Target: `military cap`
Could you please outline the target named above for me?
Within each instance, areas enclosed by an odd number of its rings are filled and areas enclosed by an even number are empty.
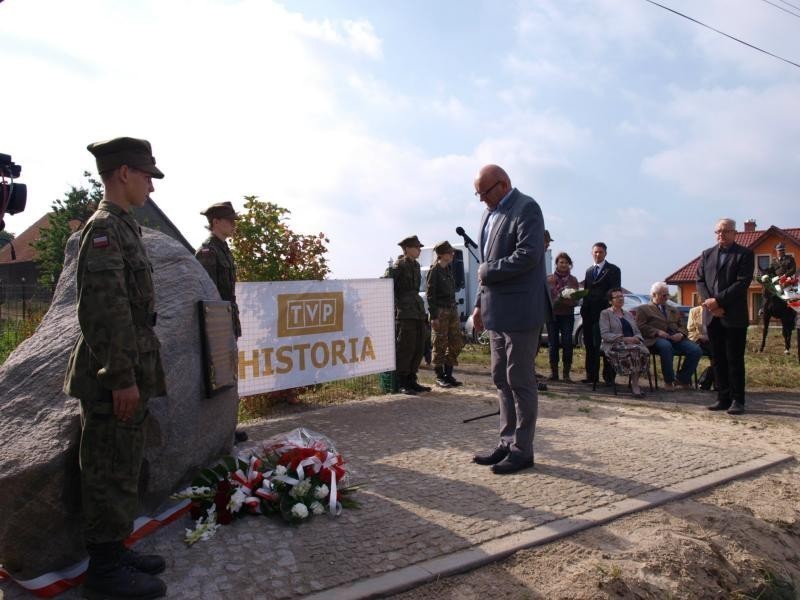
[[[551,236],[549,231],[546,228],[544,231],[544,237],[545,241],[551,241],[549,242],[555,241]]]
[[[775,247],[776,250],[785,250],[785,246],[783,242],[779,242]]]
[[[421,243],[416,235],[415,235],[404,238],[397,244],[403,248],[408,247],[423,247],[423,244]]]
[[[434,246],[434,250],[437,255],[440,255],[454,253],[454,249],[448,240],[440,242]]]
[[[161,179],[165,176],[156,166],[156,162],[153,156],[150,143],[146,140],[127,137],[121,137],[89,144],[87,148],[95,157],[99,174],[111,171],[123,165],[131,167],[147,173],[155,178]]]
[[[199,214],[205,215],[210,220],[214,218],[223,219],[238,219],[239,217],[234,208],[231,202],[222,202],[213,204]]]

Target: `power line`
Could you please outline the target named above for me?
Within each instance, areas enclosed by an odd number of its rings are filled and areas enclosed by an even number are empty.
[[[781,2],[793,8],[800,10],[800,6],[798,6],[786,1],[787,0],[778,0]]]
[[[773,6],[778,9],[798,18],[800,18],[800,14],[798,14],[779,5],[774,3],[769,0],[761,0],[764,2]]]
[[[680,12],[658,3],[653,0],[645,0],[645,1],[689,20],[728,38],[740,43],[753,49],[792,65],[796,67],[800,68],[800,64],[784,58],[749,43],[740,39],[723,32]]]

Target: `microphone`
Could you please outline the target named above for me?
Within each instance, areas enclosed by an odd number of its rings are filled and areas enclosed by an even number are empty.
[[[468,235],[465,231],[463,227],[459,226],[455,230],[457,234],[463,238],[467,246],[471,246],[477,250],[478,246]]]

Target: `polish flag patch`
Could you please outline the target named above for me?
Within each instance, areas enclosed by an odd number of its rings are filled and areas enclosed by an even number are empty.
[[[109,241],[107,235],[98,235],[92,238],[92,244],[93,248],[105,248],[109,246]]]

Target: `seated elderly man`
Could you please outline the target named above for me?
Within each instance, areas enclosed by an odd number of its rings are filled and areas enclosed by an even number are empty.
[[[698,345],[688,339],[688,333],[678,309],[667,304],[668,296],[668,288],[665,282],[656,282],[651,288],[651,302],[637,308],[636,315],[637,324],[651,352],[657,353],[661,359],[663,377],[668,387],[690,388],[692,376],[702,355],[702,350]],[[673,367],[673,358],[676,354],[686,356],[676,377]]]

